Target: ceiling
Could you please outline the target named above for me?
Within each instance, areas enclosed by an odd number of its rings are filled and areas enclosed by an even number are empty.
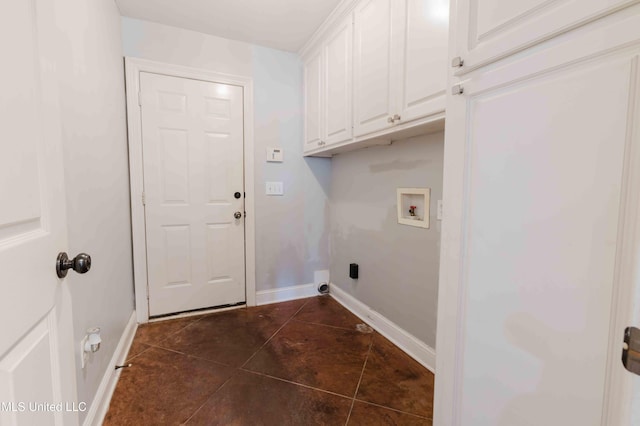
[[[232,39],[288,51],[298,51],[338,4],[341,0],[115,0],[122,15]]]

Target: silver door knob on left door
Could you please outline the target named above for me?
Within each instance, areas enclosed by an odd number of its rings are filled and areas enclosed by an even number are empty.
[[[235,220],[236,219],[240,219],[242,217],[242,213],[238,211],[234,213]]]
[[[89,271],[91,267],[91,258],[88,254],[84,253],[80,253],[74,259],[69,259],[66,252],[62,252],[58,254],[56,262],[56,270],[58,278],[65,278],[68,272],[68,269],[72,269],[78,273],[83,274]]]

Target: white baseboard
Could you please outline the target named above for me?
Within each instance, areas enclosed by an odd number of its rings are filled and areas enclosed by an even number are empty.
[[[333,284],[330,284],[330,295],[342,305],[368,324],[377,331],[392,342],[406,353],[433,373],[435,373],[436,359],[436,354],[435,350],[385,317],[343,290]]]
[[[136,314],[134,310],[127,324],[111,359],[108,368],[103,377],[84,421],[83,426],[97,426],[102,424],[107,413],[121,370],[115,370],[115,365],[120,365],[124,363],[137,329]]]
[[[318,295],[316,284],[306,284],[276,289],[259,291],[256,294],[256,303],[258,306],[268,304],[280,302],[315,296]]]

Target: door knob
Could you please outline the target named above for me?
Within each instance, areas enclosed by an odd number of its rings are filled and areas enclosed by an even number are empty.
[[[235,212],[234,215],[235,219],[240,219],[242,217],[242,213],[239,211]]]
[[[72,269],[78,273],[83,274],[89,271],[91,267],[91,258],[88,254],[84,253],[80,253],[74,259],[69,259],[66,252],[62,252],[58,254],[56,262],[56,270],[58,278],[65,278],[68,272],[68,269]]]

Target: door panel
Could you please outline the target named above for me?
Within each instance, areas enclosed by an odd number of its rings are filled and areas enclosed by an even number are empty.
[[[617,242],[618,223],[632,64],[625,60],[549,75],[524,84],[492,90],[476,97],[471,94],[468,125],[470,153],[467,208],[473,215],[466,225],[465,282],[467,292],[464,331],[466,337],[463,368],[462,424],[488,424],[505,425],[524,424],[599,424],[602,412]]]
[[[305,139],[304,150],[307,151],[320,147],[322,140],[322,127],[323,125],[321,116],[322,110],[322,52],[318,51],[315,55],[311,57],[305,62],[304,69],[305,112]]]
[[[355,136],[359,136],[389,127],[388,118],[394,114],[395,102],[391,95],[396,92],[392,86],[391,72],[392,30],[391,20],[392,14],[392,0],[366,0],[357,6],[354,13],[354,112],[355,116],[354,125]]]
[[[327,144],[339,143],[348,140],[352,137],[352,42],[353,42],[351,17],[348,18],[328,40],[324,48],[325,70],[324,110],[325,114],[324,132]]]
[[[471,70],[571,29],[623,7],[637,3],[637,0],[492,0],[485,1],[470,0],[459,0],[456,32],[459,45],[453,56],[461,56],[465,63],[461,73]]]
[[[244,253],[244,219],[234,219],[234,211],[244,212],[244,201],[233,197],[234,192],[243,192],[243,121],[242,88],[234,86],[145,73],[141,73],[143,144],[147,251],[150,316],[242,302],[245,300]]]
[[[397,68],[402,74],[397,76],[393,79],[402,82],[399,94],[400,115],[403,122],[445,111],[445,92],[447,72],[448,8],[450,3],[446,0],[400,0],[398,12],[399,21],[397,27],[403,30],[396,52],[398,56],[397,63],[402,65]]]
[[[66,248],[65,196],[62,165],[62,144],[60,136],[60,114],[57,91],[58,83],[52,64],[59,49],[55,39],[55,16],[52,2],[32,0],[13,0],[0,3],[0,49],[8,60],[0,69],[0,127],[3,133],[0,143],[0,201],[0,263],[4,268],[0,287],[3,293],[0,302],[0,400],[5,406],[0,411],[0,424],[22,425],[77,424],[77,417],[74,413],[52,412],[30,412],[28,401],[52,404],[75,401],[75,372],[73,368],[73,350],[71,317],[57,314],[71,309],[67,291],[63,291],[64,282],[56,278],[54,265],[57,254]]]

